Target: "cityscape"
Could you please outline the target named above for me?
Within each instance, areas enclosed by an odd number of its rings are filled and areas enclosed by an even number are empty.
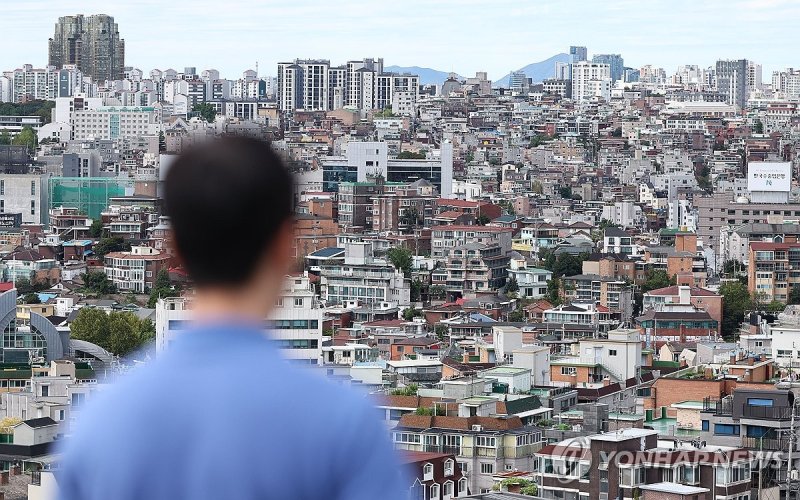
[[[363,395],[396,450],[409,500],[485,499],[636,500],[735,500],[796,498],[800,489],[800,109],[800,68],[773,68],[749,57],[691,61],[677,67],[630,63],[623,47],[604,54],[566,40],[562,51],[502,75],[477,70],[474,75],[401,64],[368,51],[330,60],[323,45],[313,59],[300,54],[269,66],[255,62],[236,75],[201,66],[151,68],[129,65],[126,25],[110,13],[55,14],[40,22],[54,26],[38,60],[14,62],[4,57],[0,77],[0,500],[59,498],[60,443],[68,441],[85,405],[117,380],[167,354],[194,319],[195,284],[179,259],[164,202],[166,176],[182,152],[216,137],[241,136],[267,140],[294,175],[293,267],[264,329],[290,363]],[[208,221],[221,260],[250,237]]]

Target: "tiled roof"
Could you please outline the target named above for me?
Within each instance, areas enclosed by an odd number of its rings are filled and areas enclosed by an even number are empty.
[[[501,418],[476,416],[468,417],[430,416],[411,414],[407,414],[402,416],[397,428],[422,429],[434,428],[470,431],[473,425],[480,425],[483,429],[491,431],[505,431],[517,429],[523,427],[522,422],[519,417],[515,416]]]
[[[674,285],[666,287],[652,290],[645,293],[649,295],[666,296],[679,296],[679,286]],[[719,297],[720,295],[703,288],[692,286],[690,286],[690,296],[710,296]]]

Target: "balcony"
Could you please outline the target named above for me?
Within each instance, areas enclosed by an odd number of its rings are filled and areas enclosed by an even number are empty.
[[[785,406],[778,407],[756,406],[744,405],[743,407],[742,418],[777,420],[791,420],[791,407]]]
[[[790,443],[790,439],[788,437],[782,438],[766,438],[742,437],[742,447],[757,450],[784,451],[788,451]]]
[[[703,408],[702,412],[711,413],[720,416],[732,416],[733,412],[732,399],[722,400],[712,400],[709,396],[703,399]]]

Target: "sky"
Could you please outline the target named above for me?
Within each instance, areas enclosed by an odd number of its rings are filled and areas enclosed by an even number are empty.
[[[279,2],[270,0],[127,0],[116,2],[93,0],[28,0],[13,2],[4,0],[0,15],[0,40],[14,40],[0,51],[0,72],[28,63],[41,67],[47,63],[47,42],[60,15],[105,13],[114,16],[126,45],[126,65],[145,70],[194,66],[199,70],[217,68],[226,78],[236,78],[257,63],[260,76],[275,76],[277,62],[301,58],[329,59],[333,65],[367,57],[384,57],[385,65],[422,66],[469,76],[484,70],[495,80],[514,70],[565,51],[572,45],[586,45],[590,53],[621,53],[627,66],[638,68],[645,64],[664,67],[669,75],[681,64],[711,65],[719,58],[747,58],[763,64],[765,82],[773,70],[800,66],[796,26],[800,18],[800,0],[424,0],[383,1],[379,0],[295,0]]]

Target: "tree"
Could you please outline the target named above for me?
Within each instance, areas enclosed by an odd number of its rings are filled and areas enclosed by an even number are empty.
[[[577,256],[566,253],[561,253],[556,257],[554,265],[552,269],[550,269],[556,277],[566,276],[567,277],[576,275],[582,273],[583,261],[585,259],[585,255]]]
[[[646,292],[670,286],[675,284],[675,278],[669,276],[666,271],[658,269],[660,270],[651,270],[647,272],[645,280],[640,287],[641,292]]]
[[[391,264],[397,269],[402,271],[406,277],[410,276],[413,260],[413,255],[411,251],[404,247],[394,247],[389,249],[386,255]]]
[[[89,271],[81,276],[84,282],[84,286],[83,287],[87,292],[99,295],[107,295],[116,293],[117,291],[116,285],[108,279],[107,275],[102,271]]]
[[[420,407],[416,409],[414,413],[417,415],[429,416],[433,416],[435,414],[433,408],[421,407]]]
[[[549,302],[555,306],[561,304],[560,289],[560,280],[555,277],[547,282],[547,291],[546,298]]]
[[[509,312],[508,319],[509,322],[520,323],[525,322],[525,317],[524,312],[522,308],[518,308],[510,313]]]
[[[161,269],[157,275],[152,288],[147,305],[148,308],[155,308],[157,303],[160,298],[165,298],[180,296],[180,290],[175,288],[170,281],[169,273],[167,269]]]
[[[165,135],[163,131],[159,131],[159,152],[161,153],[166,152],[166,148],[167,150]]]
[[[763,122],[759,119],[757,119],[754,124],[753,130],[754,134],[763,134],[764,132],[764,127]]]
[[[11,145],[12,141],[11,137],[8,131],[6,130],[2,130],[4,131],[0,131],[0,145]]]
[[[95,245],[93,249],[96,254],[100,256],[104,256],[108,253],[126,251],[130,251],[131,247],[130,243],[126,242],[122,237],[116,236],[106,238],[101,238],[99,242]]]
[[[99,309],[88,307],[83,307],[79,311],[74,321],[70,324],[71,338],[88,341],[93,343],[119,356],[123,356],[140,348],[155,338],[155,329],[153,323],[149,320],[139,318],[130,311],[107,313]]]
[[[622,129],[621,127],[617,127],[611,132],[611,136],[619,138],[622,137]]]
[[[402,388],[398,388],[391,391],[391,395],[396,395],[413,396],[417,394],[418,388],[418,384],[411,384]]]
[[[209,123],[213,123],[215,119],[217,112],[215,107],[210,103],[204,103],[206,102],[197,104],[193,107],[192,112],[196,114],[202,118]]]
[[[788,295],[788,304],[793,305],[800,304],[800,286],[795,285],[791,289]]]
[[[101,219],[95,219],[92,223],[89,229],[89,233],[91,237],[99,239],[102,235],[103,229],[103,224]]]
[[[478,225],[484,226],[490,222],[491,222],[491,220],[488,216],[484,214],[480,214],[476,219],[477,226]]]
[[[30,126],[26,126],[13,138],[12,143],[14,145],[18,145],[27,146],[31,150],[35,150],[38,143],[37,140],[37,134]]]
[[[441,285],[431,285],[428,290],[430,298],[443,298],[446,294],[446,288]]]
[[[744,314],[753,308],[753,300],[747,288],[747,286],[739,282],[729,282],[720,286],[719,292],[723,297],[723,316],[721,328],[724,337],[732,338],[739,329],[741,324],[744,320]]]
[[[517,281],[515,277],[512,276],[512,277],[507,280],[505,288],[506,293],[514,293],[519,291],[519,286]]]
[[[406,151],[402,151],[397,155],[397,159],[426,159],[426,154],[421,152],[417,153],[418,152]]]
[[[563,186],[559,188],[559,192],[560,196],[564,199],[571,199],[572,197],[572,188],[569,186]]]
[[[40,304],[41,300],[38,294],[32,292],[25,294],[22,298],[22,300],[24,304]]]
[[[444,338],[449,334],[449,329],[447,325],[441,323],[437,323],[434,328],[434,332],[437,337],[440,341],[445,339]]]
[[[407,321],[411,321],[416,317],[422,316],[422,311],[417,309],[413,307],[409,307],[404,310],[402,314],[403,314],[403,318]]]
[[[542,185],[540,181],[533,181],[531,185],[531,191],[535,194],[541,194],[543,193],[543,189]]]
[[[423,286],[422,281],[418,279],[414,279],[411,283],[411,302],[418,302],[420,299]]]

